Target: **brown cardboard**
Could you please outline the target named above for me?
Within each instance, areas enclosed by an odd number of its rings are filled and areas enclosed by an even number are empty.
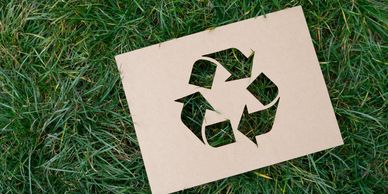
[[[343,142],[320,67],[318,62],[301,7],[300,6],[227,25],[158,44],[116,56],[116,60],[122,77],[122,81],[151,187],[152,193],[169,193],[242,173],[312,153],[343,144]],[[205,124],[215,123],[230,118],[236,142],[216,148],[200,141],[181,121],[182,104],[174,101],[199,90],[217,111],[207,110]],[[225,83],[230,74],[216,61],[217,66],[216,73],[211,90],[188,84],[192,68],[195,61],[202,58],[212,60],[203,55],[235,47],[248,57],[254,50],[252,77]],[[250,112],[259,111],[272,105],[280,98],[274,123],[270,132],[256,137],[257,145],[251,141],[236,129],[245,104]],[[246,91],[247,86],[261,73],[265,73],[277,86],[280,91],[276,100],[265,106]]]

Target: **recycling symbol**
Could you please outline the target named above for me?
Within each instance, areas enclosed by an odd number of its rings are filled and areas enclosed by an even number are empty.
[[[196,87],[198,90],[184,97],[179,98],[175,101],[183,104],[181,115],[181,119],[184,125],[204,144],[214,147],[218,147],[230,144],[236,142],[236,137],[241,137],[249,140],[257,146],[256,137],[269,132],[272,128],[276,115],[276,111],[280,100],[278,88],[266,74],[262,72],[257,75],[251,75],[253,66],[254,52],[247,54],[235,48],[230,48],[224,50],[209,54],[204,55],[194,62],[190,77],[189,84]]]

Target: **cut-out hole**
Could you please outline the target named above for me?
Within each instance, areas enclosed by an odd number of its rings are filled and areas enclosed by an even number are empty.
[[[194,63],[190,78],[189,83],[190,84],[206,88],[211,89],[217,65],[207,60],[201,59],[199,60],[198,60]]]
[[[214,109],[209,103],[202,95],[199,91],[195,93],[179,99],[175,101],[183,103],[183,107],[181,115],[181,119],[184,124],[203,142],[205,141],[202,139],[201,130],[205,114],[205,113],[207,109],[214,110]]]
[[[230,121],[226,120],[221,122],[206,126],[205,128],[205,132],[208,144],[213,147],[218,147],[235,142],[235,139]]]
[[[257,145],[256,138],[256,136],[269,132],[272,128],[276,113],[278,105],[280,99],[278,98],[276,103],[272,106],[264,110],[259,111],[255,112],[249,114],[246,106],[244,109],[244,111],[239,124],[238,129],[241,132]]]
[[[278,93],[278,89],[277,87],[265,74],[261,73],[248,87],[247,89],[264,105],[266,105],[273,101],[276,97]]]
[[[204,56],[212,58],[216,60],[228,70],[231,74],[231,76],[225,81],[230,81],[245,78],[247,78],[251,76],[251,72],[253,61],[254,56],[254,52],[248,57],[247,57],[237,49],[235,48],[232,48],[228,49],[206,55]]]

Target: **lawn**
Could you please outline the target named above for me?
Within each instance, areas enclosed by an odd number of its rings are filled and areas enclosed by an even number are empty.
[[[0,193],[149,193],[150,189],[117,67],[114,60],[115,55],[193,33],[298,5],[302,5],[344,141],[345,145],[183,191],[183,193],[388,193],[388,90],[387,33],[388,3],[372,0],[326,1],[310,0],[306,1],[268,0],[258,2],[233,0],[223,1],[194,0],[190,1],[54,1],[0,0]]]

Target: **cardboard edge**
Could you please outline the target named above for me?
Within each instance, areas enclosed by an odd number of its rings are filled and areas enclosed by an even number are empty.
[[[297,155],[297,156],[291,159],[287,159],[280,161],[267,165],[262,166],[257,168],[253,168],[236,173],[234,173],[227,177],[223,178],[217,178],[210,182],[205,182],[179,189],[169,190],[166,191],[162,190],[152,190],[152,187],[151,189],[152,193],[172,193],[180,191],[184,191],[195,187],[207,184],[210,184],[215,182],[221,180],[244,174],[250,172],[264,168],[270,166],[279,164],[285,162],[297,159],[313,154],[327,150],[335,148],[344,144],[343,141],[341,142],[334,143],[334,144],[316,151],[312,152],[308,154]]]
[[[270,15],[278,14],[283,11],[288,10],[298,10],[298,9],[303,11],[303,9],[301,5],[297,5],[299,6],[290,7],[284,8],[286,9],[279,10],[266,14],[250,18],[242,20],[239,20],[231,23],[218,26],[214,28],[210,29],[210,27],[203,29],[198,32],[179,37],[180,38],[174,38],[164,41],[160,43],[154,44],[140,48],[132,50],[119,54],[115,56],[116,60],[116,61],[121,58],[125,55],[127,55],[131,53],[138,52],[141,50],[144,51],[145,49],[149,49],[155,47],[159,47],[164,44],[168,43],[175,40],[179,40],[183,39],[188,36],[198,36],[199,34],[217,30],[218,29],[226,26],[233,25],[236,23],[241,22],[253,20],[266,18],[272,16]]]

